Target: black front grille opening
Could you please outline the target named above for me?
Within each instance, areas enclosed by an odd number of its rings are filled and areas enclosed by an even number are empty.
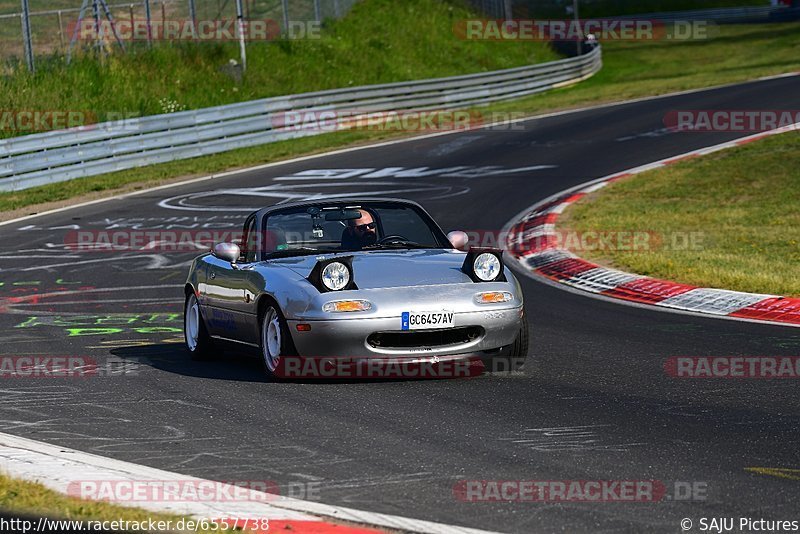
[[[440,347],[470,343],[484,335],[484,328],[477,326],[470,326],[457,328],[408,331],[397,331],[375,332],[366,339],[370,346],[378,348],[401,348]]]

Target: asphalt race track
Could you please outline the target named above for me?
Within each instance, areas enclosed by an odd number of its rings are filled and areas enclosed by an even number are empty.
[[[673,109],[799,109],[800,77],[794,76],[526,121],[516,129],[470,131],[320,157],[137,195],[1,226],[0,275],[2,355],[86,356],[101,364],[128,365],[126,374],[79,378],[4,379],[0,384],[0,431],[177,472],[219,480],[271,480],[287,491],[313,481],[323,503],[505,532],[679,532],[681,518],[732,517],[797,520],[798,480],[754,472],[746,468],[799,468],[800,403],[797,380],[687,380],[668,377],[662,365],[671,356],[800,355],[800,329],[703,318],[629,307],[569,293],[521,275],[532,330],[530,360],[523,375],[486,375],[473,379],[327,383],[266,381],[256,360],[234,352],[209,363],[191,363],[182,346],[182,285],[193,253],[75,252],[65,247],[76,230],[168,228],[238,228],[249,210],[295,197],[361,193],[418,199],[446,230],[498,231],[519,211],[556,192],[603,175],[746,135],[742,133],[674,133],[664,128],[663,117]],[[453,486],[464,480],[658,480],[669,494],[657,502],[462,502],[454,496]],[[687,500],[675,492],[676,483],[705,489]]]

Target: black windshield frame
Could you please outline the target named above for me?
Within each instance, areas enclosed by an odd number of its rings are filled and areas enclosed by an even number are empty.
[[[278,215],[283,215],[307,213],[310,207],[319,207],[323,212],[333,209],[363,209],[374,213],[378,210],[404,209],[413,211],[420,221],[426,225],[431,234],[434,243],[426,243],[424,248],[452,250],[452,245],[443,231],[428,213],[420,206],[415,203],[409,202],[371,200],[369,201],[347,201],[339,202],[322,201],[318,204],[312,202],[289,206],[282,209],[271,209],[263,214],[260,224],[262,235],[266,235],[269,218]],[[260,260],[264,260],[316,254],[352,254],[353,250],[339,249],[329,249],[309,250],[300,248],[265,252],[262,242],[258,244]],[[388,250],[402,250],[402,246],[393,245],[384,249],[377,247],[368,249],[371,251]],[[419,246],[409,245],[409,249],[420,248]]]

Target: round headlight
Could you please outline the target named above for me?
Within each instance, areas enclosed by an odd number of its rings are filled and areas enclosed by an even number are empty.
[[[476,276],[483,281],[491,281],[499,276],[501,269],[500,261],[496,255],[489,253],[482,253],[476,257],[473,264],[473,269]]]
[[[340,290],[346,286],[347,286],[350,280],[350,274],[348,268],[343,263],[337,262],[332,262],[325,266],[322,272],[321,278],[324,285],[330,290],[335,291]]]

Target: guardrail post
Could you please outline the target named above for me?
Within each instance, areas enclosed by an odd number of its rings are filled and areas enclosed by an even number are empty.
[[[33,55],[31,31],[30,26],[30,16],[28,0],[22,0],[22,9],[21,20],[26,61],[29,71],[35,72],[34,55]]]

